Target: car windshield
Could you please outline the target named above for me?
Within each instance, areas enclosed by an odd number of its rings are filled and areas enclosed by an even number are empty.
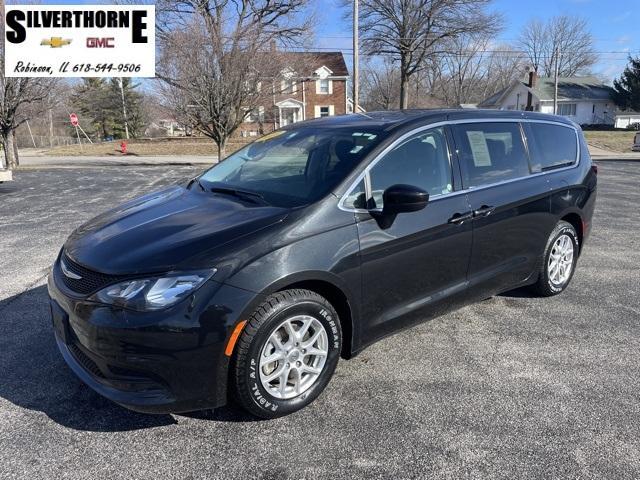
[[[255,193],[268,204],[285,207],[295,207],[312,203],[329,193],[382,139],[384,132],[378,130],[349,128],[323,129],[306,127],[289,130],[277,130],[265,136],[236,152],[204,173],[198,180],[206,190],[217,192],[236,190],[243,194]]]

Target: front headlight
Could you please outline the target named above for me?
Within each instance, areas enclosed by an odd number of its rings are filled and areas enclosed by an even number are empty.
[[[170,273],[160,277],[133,279],[108,286],[99,291],[90,298],[91,300],[141,311],[150,311],[163,309],[173,305],[192,293],[216,273],[216,269],[203,271]]]

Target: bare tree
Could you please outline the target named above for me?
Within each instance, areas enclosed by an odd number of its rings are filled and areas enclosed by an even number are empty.
[[[362,70],[362,95],[363,99],[362,104],[366,110],[388,110],[398,104],[400,79],[399,73],[395,67],[391,58],[384,58],[379,61],[371,61],[367,62]]]
[[[551,18],[545,24],[539,20],[531,20],[525,27],[519,38],[519,46],[527,55],[534,69],[542,76],[553,76],[556,57],[558,55],[558,67],[560,76],[573,76],[587,71],[597,62],[597,56],[594,52],[594,39],[589,30],[587,21],[583,18],[572,16],[562,15]]]
[[[490,74],[488,78],[489,88],[488,95],[491,95],[508,87],[512,84],[514,80],[523,78],[530,69],[530,64],[525,53],[517,50],[513,46],[506,45],[498,45],[493,48],[488,59],[490,66],[489,68]]]
[[[364,50],[369,54],[388,55],[399,63],[400,81],[400,108],[407,108],[409,101],[409,86],[411,77],[425,67],[429,58],[444,53],[447,41],[466,33],[486,31],[495,31],[501,23],[500,16],[487,14],[484,8],[490,4],[490,0],[361,0],[360,5],[361,26]]]
[[[256,115],[260,106],[268,104],[274,95],[296,78],[296,66],[280,52],[270,47],[277,42],[281,43],[295,42],[307,32],[309,24],[299,15],[307,0],[162,0],[157,3],[161,52],[157,75],[164,82],[163,93],[181,123],[192,125],[216,143],[220,160],[224,157],[227,139],[249,115]]]
[[[443,56],[441,63],[444,75],[441,79],[441,86],[442,98],[450,105],[457,106],[463,103],[476,102],[486,97],[490,87],[487,81],[490,74],[490,65],[488,61],[489,55],[487,51],[491,41],[491,36],[476,32],[451,39],[448,53]]]
[[[46,103],[56,82],[56,79],[42,78],[21,78],[5,77],[4,55],[4,42],[0,40],[0,141],[3,147],[5,167],[12,169],[18,166],[19,162],[18,151],[15,141],[15,129],[35,115],[39,114],[47,108]],[[5,30],[4,22],[0,22],[0,34],[4,40]],[[4,20],[4,1],[0,5],[0,15]]]
[[[450,42],[449,53],[442,56],[442,60],[433,65],[434,75],[434,93],[444,100],[451,106],[457,106],[464,103],[478,103],[497,92],[506,88],[515,80],[524,76],[528,64],[524,53],[515,50],[509,46],[493,46],[492,36],[482,33],[464,34]]]

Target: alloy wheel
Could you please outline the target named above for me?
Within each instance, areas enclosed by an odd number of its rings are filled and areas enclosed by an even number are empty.
[[[556,239],[551,250],[548,262],[548,272],[551,283],[555,286],[563,285],[570,277],[572,270],[574,258],[574,245],[573,241],[569,235],[563,234]]]
[[[265,344],[260,355],[259,374],[262,385],[269,394],[276,398],[285,400],[293,398],[307,391],[319,378],[325,365],[329,349],[328,335],[326,329],[318,319],[308,315],[298,315],[285,320],[275,328]]]

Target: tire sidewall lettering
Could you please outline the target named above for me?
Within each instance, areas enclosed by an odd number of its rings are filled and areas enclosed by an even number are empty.
[[[253,403],[260,408],[272,412],[297,410],[300,403],[306,403],[309,398],[314,398],[320,394],[326,385],[334,368],[340,353],[341,340],[340,329],[335,315],[324,306],[312,301],[306,301],[300,303],[289,305],[274,315],[263,325],[265,333],[260,337],[260,341],[250,347],[248,367],[246,373]],[[324,326],[329,338],[329,352],[326,364],[321,376],[309,389],[299,396],[288,400],[282,400],[271,396],[262,386],[259,376],[259,359],[264,343],[275,327],[285,319],[298,313],[303,313],[317,318]]]

